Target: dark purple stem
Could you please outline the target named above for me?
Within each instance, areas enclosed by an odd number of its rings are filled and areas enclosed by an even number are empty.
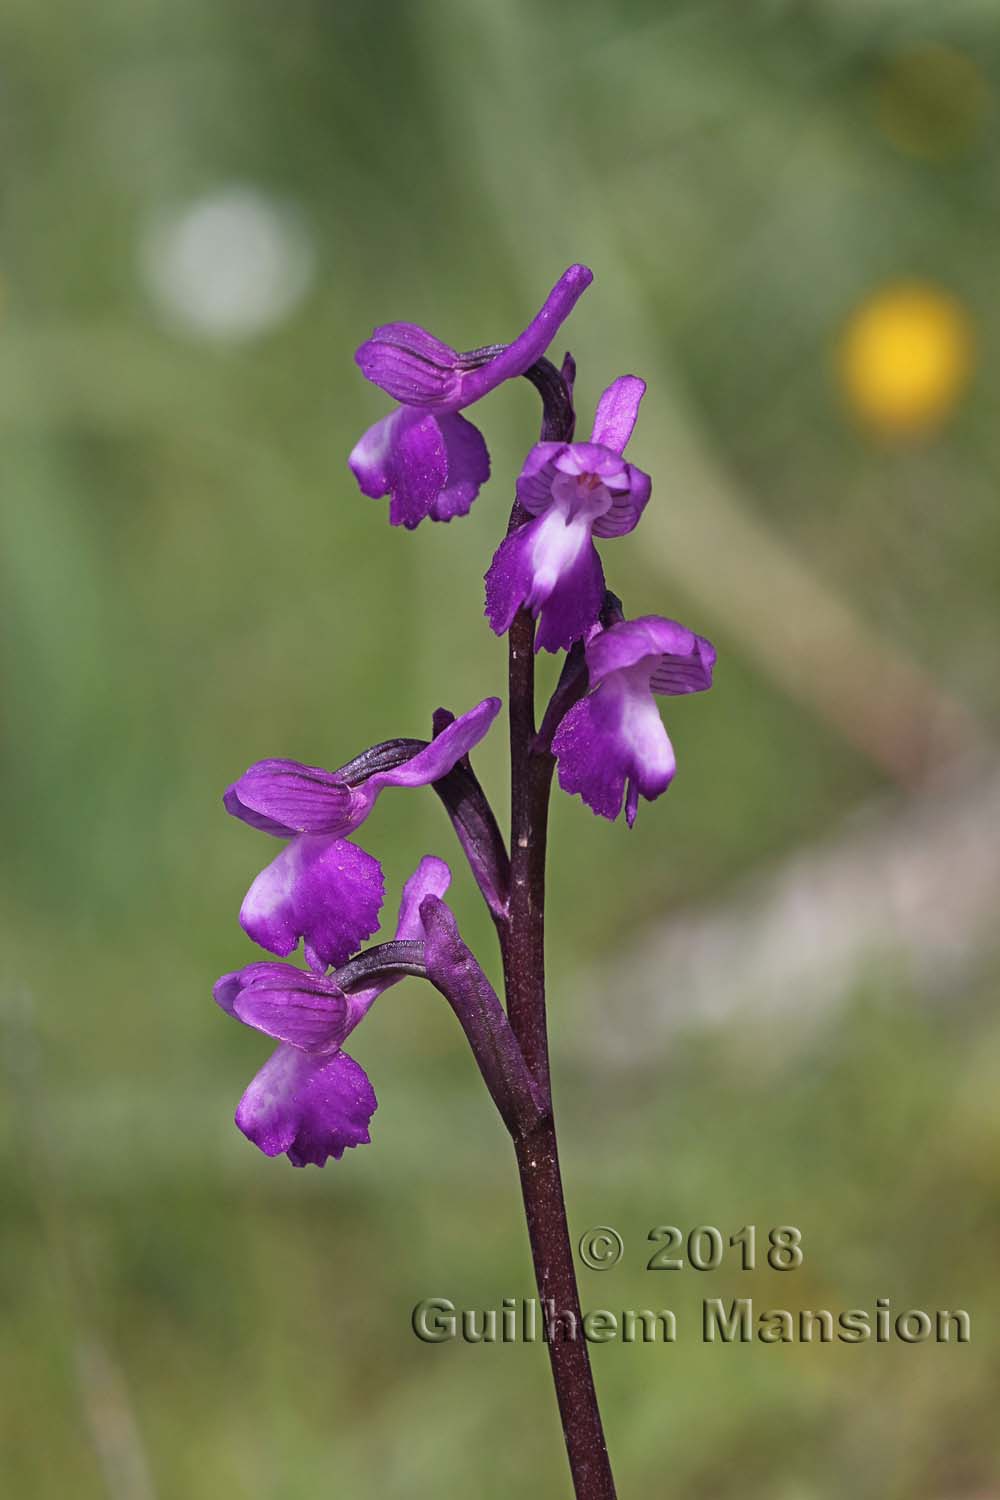
[[[577,1337],[548,1340],[549,1357],[577,1500],[615,1500],[615,1489],[585,1340],[580,1333],[582,1318],[561,1178],[549,1075],[544,966],[545,863],[549,796],[555,762],[550,752],[536,743],[534,688],[534,620],[526,610],[519,611],[509,632],[509,701],[511,761],[511,880],[508,925],[503,950],[508,1017],[544,1105],[541,1120],[526,1134],[514,1139],[537,1287],[543,1307],[553,1306],[557,1314],[573,1314],[563,1323],[577,1329]],[[542,430],[544,439],[567,441],[572,434],[572,404],[563,377],[546,361],[527,373],[542,394],[545,413]],[[516,504],[511,528],[523,522]]]

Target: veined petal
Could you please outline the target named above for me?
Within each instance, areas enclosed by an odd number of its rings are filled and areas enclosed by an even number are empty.
[[[685,655],[666,653],[662,654],[650,677],[650,686],[654,692],[663,695],[676,695],[707,690],[712,685],[714,665],[717,655],[715,648],[706,638],[694,634],[694,643],[692,651]]]
[[[611,449],[618,454],[622,454],[633,432],[640,403],[647,386],[639,377],[627,375],[618,378],[604,391],[597,406],[591,439],[592,443],[601,445]]]
[[[271,975],[244,986],[236,997],[233,1013],[243,1023],[279,1040],[308,1051],[329,1050],[343,1041],[348,1008],[345,996],[332,981],[290,965],[273,965]],[[280,977],[272,971],[282,969]]]
[[[286,1152],[293,1165],[301,1167],[311,1163],[322,1167],[328,1158],[340,1159],[345,1149],[370,1142],[369,1123],[378,1103],[365,1071],[347,1054],[340,1051],[327,1058],[311,1056],[293,1046],[283,1045],[277,1049],[246,1090],[236,1112],[236,1126],[270,1158]]]
[[[235,1017],[235,1002],[243,988],[250,984],[258,981],[279,983],[290,967],[284,964],[265,961],[245,966],[240,970],[222,975],[213,987],[213,997],[222,1010]]]
[[[565,271],[524,331],[492,359],[474,363],[417,325],[399,322],[381,326],[356,352],[355,358],[366,377],[405,405],[453,412],[473,403],[503,382],[521,374],[541,356],[593,277],[583,265],[573,265]]]
[[[272,963],[265,960],[261,963],[249,963],[229,974],[225,974],[211,986],[211,995],[219,1008],[229,1016],[235,1016],[235,1003],[240,996],[240,992],[253,984],[260,984],[267,989],[279,989],[289,976],[305,974],[303,969],[293,969],[291,963]],[[308,975],[320,984],[325,983],[316,975]]]
[[[251,938],[272,953],[287,957],[304,938],[308,962],[314,967],[341,964],[377,929],[385,882],[379,862],[350,841],[323,835],[299,835],[260,873],[248,892],[240,912],[240,923]]]
[[[712,644],[675,621],[657,616],[644,616],[618,623],[599,633],[587,644],[586,655],[590,684],[596,686],[613,674],[633,667],[646,660],[654,691],[672,694],[704,690],[710,687],[716,654]]]
[[[291,760],[271,759],[255,763],[225,792],[224,801],[227,811],[258,828],[286,838],[295,833],[331,833],[340,831],[345,825],[351,805],[351,790],[333,774],[321,768],[306,766]]]
[[[354,358],[367,378],[405,406],[439,406],[456,400],[459,390],[460,356],[457,352],[417,325],[405,323],[391,323],[375,329],[371,338],[359,347]]]
[[[528,512],[535,516],[542,514],[552,503],[552,483],[557,472],[556,461],[568,448],[567,444],[555,442],[543,442],[535,445],[528,454],[516,484],[517,498]]]
[[[651,477],[633,465],[627,463],[625,467],[626,487],[610,490],[612,502],[608,510],[596,517],[593,526],[593,536],[604,539],[625,535],[635,528],[650,497],[651,491]]]

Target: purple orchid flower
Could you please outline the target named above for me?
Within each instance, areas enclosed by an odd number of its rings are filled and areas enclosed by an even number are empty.
[[[234,1117],[240,1130],[269,1157],[285,1153],[294,1166],[323,1165],[329,1157],[340,1160],[345,1149],[370,1142],[369,1124],[378,1102],[364,1069],[340,1047],[381,994],[402,976],[387,977],[356,993],[345,994],[336,983],[336,976],[327,977],[286,964],[263,961],[221,977],[212,991],[222,1010],[281,1043],[245,1091]],[[442,860],[427,855],[404,886],[395,938],[410,941],[424,936],[419,907],[427,897],[442,898],[450,883],[450,870]]]
[[[512,344],[461,354],[415,324],[397,323],[380,326],[356,352],[356,361],[366,377],[402,404],[368,430],[353,449],[348,462],[363,493],[374,499],[390,494],[389,523],[413,529],[426,517],[443,522],[467,513],[490,472],[489,455],[481,432],[458,413],[507,380],[521,375],[539,359],[593,277],[588,268],[574,264],[563,274],[534,318]]]
[[[672,745],[660,718],[653,694],[675,695],[706,690],[711,686],[716,653],[710,642],[671,620],[652,615],[614,624],[595,633],[584,648],[591,690],[564,717],[551,744],[558,761],[559,784],[567,793],[578,793],[597,814],[613,820],[619,815],[627,782],[626,815],[629,828],[634,824],[639,794],[652,801],[665,791],[674,777],[676,766]]]
[[[346,837],[362,825],[383,788],[427,786],[447,775],[486,734],[500,708],[500,699],[489,698],[453,722],[416,754],[387,769],[371,771],[363,756],[336,773],[286,760],[267,760],[256,763],[225,792],[224,804],[228,812],[260,830],[291,841],[254,881],[243,902],[239,921],[249,936],[268,951],[286,958],[304,939],[306,960],[317,973],[344,962],[377,927],[384,894],[384,882],[380,862]]]
[[[517,483],[517,500],[533,518],[509,534],[498,548],[486,577],[486,613],[495,634],[507,633],[519,607],[526,606],[540,620],[534,649],[566,650],[597,621],[605,594],[604,573],[593,539],[623,536],[635,528],[652,491],[649,476],[623,459],[623,452],[633,430],[646,383],[631,375],[617,379],[600,397],[590,443],[541,442],[531,450]]]

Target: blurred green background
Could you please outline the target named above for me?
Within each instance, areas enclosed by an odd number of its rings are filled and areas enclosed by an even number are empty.
[[[211,981],[254,956],[235,919],[243,892],[274,846],[222,814],[220,790],[253,759],[276,754],[334,766],[379,738],[426,733],[430,710],[503,691],[504,651],[482,622],[481,584],[538,414],[528,385],[505,387],[474,413],[490,442],[495,478],[466,520],[402,535],[353,486],[345,455],[387,403],[357,375],[351,352],[377,321],[410,318],[462,348],[513,336],[570,261],[587,261],[597,277],[564,334],[578,359],[581,428],[611,377],[635,369],[651,386],[629,456],[654,474],[654,499],[638,533],[603,550],[629,612],[675,614],[719,645],[715,691],[664,706],[681,768],[675,787],[628,832],[560,795],[554,805],[549,949],[556,1086],[572,1225],[615,1224],[627,1250],[615,1271],[581,1274],[585,1307],[675,1307],[678,1344],[592,1351],[622,1496],[980,1500],[1000,1493],[995,1407],[1000,1110],[996,608],[1000,570],[997,259],[1000,246],[1000,22],[994,0],[549,0],[236,3],[101,0],[53,7],[8,0],[0,16],[2,584],[4,626],[0,1486],[16,1500],[170,1500],[567,1495],[564,1457],[542,1349],[418,1344],[409,1309],[431,1294],[480,1308],[532,1290],[511,1154],[449,1012],[413,981],[379,1004],[356,1041],[380,1099],[373,1144],[316,1173],[262,1158],[231,1125],[232,1108],[269,1046],[215,1010]],[[974,1325],[970,1346],[703,1347],[694,1314],[702,1296],[742,1296],[777,1307],[966,1307]],[[800,1272],[645,1273],[652,1225],[800,1225],[807,1253]],[[388,867],[390,921],[401,880],[425,851],[451,856],[449,828],[433,796],[384,797],[361,839]],[[495,972],[489,928],[455,859],[454,908]],[[503,733],[477,753],[480,774],[505,808]]]

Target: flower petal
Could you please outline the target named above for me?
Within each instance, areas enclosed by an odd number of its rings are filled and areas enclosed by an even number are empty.
[[[531,563],[531,550],[535,532],[539,524],[537,520],[526,524],[507,536],[497,549],[485,577],[486,593],[485,614],[494,633],[501,636],[507,633],[517,612],[531,593],[533,578]]]
[[[404,886],[395,935],[396,939],[404,941],[420,939],[423,935],[423,927],[420,915],[420,904],[426,896],[431,895],[442,898],[448,890],[451,880],[451,873],[447,864],[435,856],[425,856]]]
[[[400,413],[397,409],[381,419],[365,432],[350,454],[348,462],[363,494],[371,498],[379,498],[389,493],[392,481],[392,452],[393,436]]]
[[[242,986],[241,976],[243,971],[233,971],[223,975],[218,979],[213,987],[213,997],[221,1009],[230,1016],[235,1016],[234,1004]]]
[[[575,641],[584,636],[598,618],[605,594],[605,578],[599,554],[588,536],[586,545],[581,547],[573,563],[561,573],[541,610],[535,641],[535,651],[542,649],[552,652],[569,649]]]
[[[366,432],[349,456],[349,465],[363,493],[374,499],[390,493],[390,523],[412,529],[427,516],[447,483],[448,470],[446,445],[435,415],[411,407],[400,407]]]
[[[446,521],[468,512],[481,487],[490,477],[490,459],[484,438],[478,428],[457,413],[443,413],[436,418],[445,447],[447,472],[446,484],[432,504],[428,513],[433,520]]]
[[[256,762],[225,792],[224,801],[227,811],[256,827],[279,836],[288,837],[295,833],[329,833],[341,831],[350,809],[352,792],[337,776],[321,768],[306,766],[292,760],[273,759]]]
[[[716,654],[712,644],[675,621],[657,616],[644,616],[614,624],[594,637],[588,644],[586,654],[590,684],[596,686],[611,674],[628,668],[647,658],[655,691],[670,694],[704,690],[711,686],[712,672]]]
[[[638,377],[627,375],[618,378],[603,392],[597,407],[591,438],[591,442],[611,449],[618,454],[622,454],[633,432],[640,403],[646,389],[646,383]]]
[[[438,420],[434,415],[411,408],[400,408],[392,438],[389,521],[412,530],[428,515],[447,483],[448,473],[447,450]]]
[[[552,483],[557,473],[556,460],[568,450],[569,445],[557,442],[543,442],[535,445],[528,454],[516,484],[517,498],[525,509],[534,516],[542,514],[553,503]]]
[[[420,940],[424,935],[420,912],[420,903],[428,895],[443,896],[449,887],[451,877],[449,868],[444,861],[432,856],[425,856],[404,886],[395,934],[397,940]],[[382,993],[400,980],[404,976],[394,975],[377,981],[367,988],[353,991],[346,996],[347,1013],[344,1036],[348,1035],[359,1023]]]
[[[482,435],[474,425],[454,413],[435,413],[403,406],[369,429],[352,451],[348,463],[363,493],[374,499],[390,494],[389,523],[412,529],[427,517],[445,521],[467,512],[490,473],[489,455]]]
[[[712,686],[714,666],[717,654],[715,648],[706,638],[694,634],[694,647],[690,654],[684,655],[664,653],[651,675],[650,686],[654,692],[664,695],[676,695],[706,690]]]
[[[279,985],[290,971],[290,965],[268,961],[261,961],[223,975],[213,987],[213,997],[222,1010],[232,1016],[236,1016],[235,1003],[241,991],[252,984]],[[304,971],[291,970],[297,974]]]
[[[509,628],[518,609],[524,604],[540,619],[534,648],[555,651],[569,648],[574,641],[582,637],[598,618],[605,591],[603,570],[586,522],[567,525],[561,513],[555,509],[517,529],[500,544],[486,577],[486,615],[495,633],[502,636]]]
[[[270,976],[244,986],[236,998],[232,1013],[243,1023],[279,1040],[308,1051],[320,1049],[328,1050],[343,1040],[348,1007],[345,996],[332,981],[290,965],[270,965]]]
[[[675,757],[650,691],[634,688],[614,677],[576,704],[565,716],[553,740],[553,753],[557,756],[559,784],[566,792],[579,794],[594,812],[613,821],[620,813],[626,781],[631,779],[639,793],[651,800],[665,791],[675,773]],[[635,795],[629,786],[629,826],[635,818]]]
[[[593,536],[604,539],[625,535],[635,528],[650,497],[651,491],[651,476],[629,463],[625,468],[627,486],[623,489],[611,491],[612,501],[610,508],[596,518],[593,524]]]
[[[284,1044],[278,1048],[250,1084],[240,1102],[235,1117],[239,1129],[270,1158],[285,1152],[294,1166],[312,1165],[323,1166],[328,1158],[340,1159],[345,1149],[370,1142],[369,1123],[378,1103],[365,1071],[347,1053],[339,1052],[328,1058],[315,1057]]]
[[[355,359],[365,377],[405,406],[438,406],[455,400],[459,392],[460,357],[457,352],[417,325],[405,323],[392,323],[375,329],[371,338],[358,348]]]
[[[653,616],[646,616],[618,622],[594,636],[588,644],[586,654],[590,684],[593,688],[610,675],[635,665],[645,657],[655,657],[664,653],[684,657],[693,650],[694,633],[675,621]]]
[[[377,927],[385,884],[379,862],[350,841],[323,835],[299,835],[260,873],[248,892],[240,912],[240,923],[251,938],[272,953],[287,957],[304,938],[310,965],[342,964]]]

